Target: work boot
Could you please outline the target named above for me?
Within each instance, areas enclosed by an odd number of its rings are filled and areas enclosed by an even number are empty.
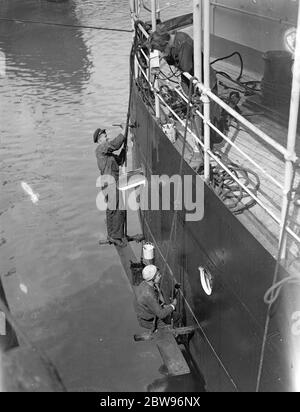
[[[123,247],[123,241],[122,239],[114,238],[113,238],[109,236],[107,238],[108,243],[113,244],[120,247]]]

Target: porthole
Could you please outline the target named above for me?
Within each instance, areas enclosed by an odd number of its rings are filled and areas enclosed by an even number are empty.
[[[200,281],[203,289],[205,293],[209,296],[211,296],[213,291],[213,281],[212,276],[205,268],[201,267],[199,267],[200,277]]]

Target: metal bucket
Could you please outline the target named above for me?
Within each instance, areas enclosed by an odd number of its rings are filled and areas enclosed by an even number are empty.
[[[154,245],[150,242],[145,242],[143,246],[143,257],[144,261],[154,262]]]

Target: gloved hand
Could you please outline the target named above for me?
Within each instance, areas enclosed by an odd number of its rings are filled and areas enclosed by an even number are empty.
[[[177,304],[177,299],[176,298],[174,299],[173,300],[171,303],[175,308]]]

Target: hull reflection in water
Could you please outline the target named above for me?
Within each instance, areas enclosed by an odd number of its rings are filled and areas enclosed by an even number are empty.
[[[39,7],[36,6],[36,1],[30,1],[20,5],[20,1],[4,0],[1,5],[1,17],[17,21],[2,21],[0,27],[0,48],[6,57],[6,65],[14,67],[17,75],[19,70],[27,72],[31,82],[35,78],[46,81],[51,88],[55,88],[57,84],[62,84],[69,89],[80,91],[82,84],[88,80],[90,75],[91,63],[88,57],[88,52],[84,42],[82,32],[77,28],[52,26],[35,23],[41,21],[59,23],[71,25],[80,25],[76,15],[76,4],[71,0],[57,4],[45,1],[39,2]],[[18,18],[29,22],[27,23],[18,22]]]

